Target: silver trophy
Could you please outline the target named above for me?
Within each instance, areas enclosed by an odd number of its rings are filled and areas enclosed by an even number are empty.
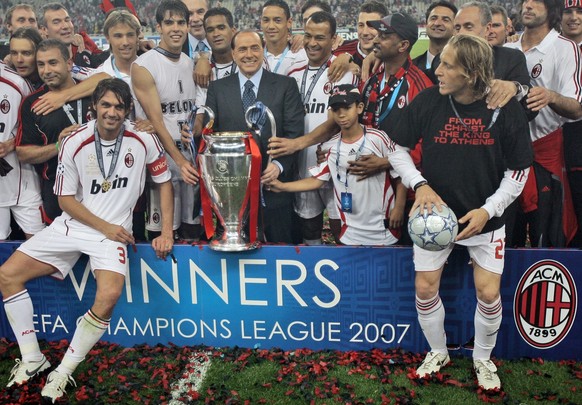
[[[199,108],[208,113],[210,119],[203,132],[203,138],[206,144],[204,151],[197,156],[202,174],[202,180],[213,210],[217,218],[217,222],[220,226],[209,244],[211,249],[219,251],[241,251],[253,249],[259,245],[255,242],[251,243],[244,229],[247,223],[249,194],[249,183],[251,176],[251,167],[252,157],[248,150],[247,146],[252,134],[248,132],[226,132],[212,133],[211,129],[214,121],[214,113],[207,107],[203,106]]]

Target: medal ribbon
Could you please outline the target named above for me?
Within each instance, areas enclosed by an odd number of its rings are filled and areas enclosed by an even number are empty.
[[[467,132],[472,133],[476,132],[475,131],[471,131],[468,126],[464,123],[457,110],[453,102],[452,97],[453,96],[449,95],[449,101],[452,108],[454,112],[456,117]],[[494,110],[491,120],[489,124],[484,131],[488,131],[495,123],[497,119],[500,112],[500,108],[499,107]]]
[[[76,121],[71,113],[72,108],[69,104],[65,104],[61,107],[69,119],[72,125],[78,124],[81,125],[83,121],[82,118],[82,103],[81,99],[78,99],[76,103],[77,107],[77,115],[78,121]]]
[[[102,148],[100,138],[98,131],[97,124],[95,124],[94,137],[95,146],[96,152],[96,156],[99,166],[101,172],[104,179],[103,184],[105,184],[112,175],[115,169],[119,155],[120,150],[124,131],[124,125],[122,125],[120,131],[117,136],[113,154],[108,173],[106,178],[105,174],[103,156]]]
[[[323,65],[319,67],[317,71],[315,76],[311,82],[306,94],[305,89],[307,78],[309,71],[309,66],[306,66],[302,79],[301,85],[300,92],[303,97],[303,103],[304,105],[308,102],[313,90],[315,86],[327,67],[331,57],[323,64]]]

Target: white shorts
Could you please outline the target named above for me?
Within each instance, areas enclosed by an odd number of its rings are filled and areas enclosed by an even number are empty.
[[[299,192],[295,193],[294,208],[297,215],[304,219],[308,219],[313,218],[322,213],[324,209],[327,209],[329,219],[340,219],[339,211],[336,204],[332,182],[330,181],[319,189],[305,192]]]
[[[10,223],[11,225],[10,216],[11,210],[17,224],[18,224],[25,234],[29,234],[33,235],[39,232],[45,228],[42,216],[42,201],[40,198],[36,201],[17,205],[10,207],[0,207],[0,240],[4,240],[8,238],[11,232]]]
[[[457,242],[446,249],[434,252],[423,249],[415,245],[413,247],[413,258],[415,271],[434,271],[443,267],[452,250],[454,245],[466,246],[472,261],[486,270],[500,275],[503,273],[505,252],[505,225],[497,230],[483,234],[476,235],[470,238]]]
[[[177,230],[182,223],[193,224],[200,224],[199,212],[195,213],[193,211],[196,202],[200,197],[195,186],[184,182],[179,169],[173,160],[168,155],[167,158],[172,178],[172,184],[174,191],[174,207],[173,230]],[[146,228],[148,231],[159,232],[162,230],[160,198],[158,185],[150,181],[146,185],[148,194],[147,203],[147,209]],[[188,152],[182,152],[189,161],[192,155]]]
[[[41,231],[32,238],[23,243],[17,250],[41,262],[54,266],[58,271],[51,275],[56,278],[63,279],[68,275],[82,253],[89,255],[91,270],[106,270],[126,275],[129,267],[126,244],[105,239],[100,241],[85,240],[67,236],[63,225],[56,223]]]

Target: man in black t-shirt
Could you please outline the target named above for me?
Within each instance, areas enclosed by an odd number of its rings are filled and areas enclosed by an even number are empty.
[[[417,194],[411,212],[416,209],[439,210],[444,203],[459,216],[460,231],[454,243],[467,247],[473,266],[478,305],[475,314],[475,343],[473,361],[479,384],[485,389],[500,389],[500,382],[496,367],[490,359],[502,318],[500,283],[504,262],[505,243],[504,211],[521,192],[525,183],[533,157],[527,118],[522,107],[512,97],[504,107],[493,110],[488,109],[485,94],[493,78],[492,50],[485,40],[475,36],[457,35],[445,46],[436,73],[439,85],[421,92],[409,105],[391,136],[389,159],[405,186],[413,188]],[[428,251],[414,245],[414,262],[416,274],[416,306],[420,325],[431,349],[416,372],[421,378],[438,370],[449,362],[444,325],[445,310],[439,295],[439,286],[445,263],[452,249],[452,245],[441,251]],[[423,152],[420,172],[415,166],[405,148],[413,148],[421,139]]]
[[[20,110],[20,120],[16,143],[16,151],[21,162],[33,164],[41,179],[41,194],[43,201],[45,222],[49,223],[62,212],[53,191],[53,187],[56,175],[57,163],[57,156],[60,142],[87,121],[90,102],[89,97],[67,103],[62,107],[46,115],[40,115],[33,112],[32,108],[41,96],[51,91],[61,91],[74,86],[75,82],[71,76],[72,61],[67,46],[59,40],[50,39],[41,42],[38,46],[36,52],[38,74],[45,84],[36,92],[27,97],[22,103]]]

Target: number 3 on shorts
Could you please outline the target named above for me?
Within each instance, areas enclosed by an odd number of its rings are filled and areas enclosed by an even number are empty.
[[[122,247],[118,247],[117,249],[119,252],[119,261],[121,264],[125,264],[126,262],[126,250]]]

